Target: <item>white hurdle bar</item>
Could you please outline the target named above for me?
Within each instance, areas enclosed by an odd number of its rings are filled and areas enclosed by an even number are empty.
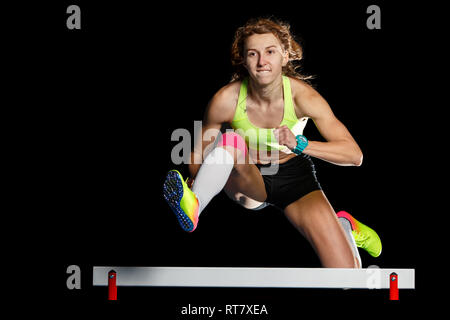
[[[242,287],[265,288],[343,288],[366,289],[392,289],[392,283],[394,279],[396,289],[415,289],[415,269],[394,269],[372,268],[363,269],[317,268],[267,268],[217,267],[130,267],[108,266],[93,266],[93,286],[133,286],[178,287]],[[396,274],[395,279],[390,276]],[[114,278],[112,283],[110,278]]]

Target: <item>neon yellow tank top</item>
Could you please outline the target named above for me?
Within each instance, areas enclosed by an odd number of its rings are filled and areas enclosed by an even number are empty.
[[[265,151],[278,150],[285,153],[293,153],[285,146],[279,145],[273,133],[274,128],[269,129],[256,127],[256,126],[252,124],[248,118],[246,110],[246,103],[248,83],[248,77],[242,81],[242,82],[235,114],[231,124],[232,128],[245,139],[248,147],[258,151],[263,150]],[[289,78],[283,75],[284,109],[284,114],[280,126],[285,125],[296,135],[302,134],[308,118],[303,118],[299,120],[296,115],[292,98],[290,82]]]

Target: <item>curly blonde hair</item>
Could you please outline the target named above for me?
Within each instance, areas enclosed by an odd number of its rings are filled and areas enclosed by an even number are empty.
[[[259,34],[272,33],[280,42],[284,50],[288,52],[289,56],[289,60],[286,66],[281,70],[284,75],[307,81],[314,77],[301,74],[299,69],[301,68],[299,62],[303,56],[303,50],[299,43],[294,38],[290,31],[290,25],[287,23],[272,19],[273,18],[258,18],[250,20],[243,26],[236,30],[233,43],[231,49],[231,61],[234,72],[230,81],[241,80],[248,76],[248,72],[244,65],[245,58],[244,53],[244,48],[245,40],[250,36],[254,34]]]

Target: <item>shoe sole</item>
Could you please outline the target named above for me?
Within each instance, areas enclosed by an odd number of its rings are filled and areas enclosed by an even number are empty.
[[[164,183],[163,190],[164,197],[167,202],[172,210],[175,214],[180,225],[184,231],[191,232],[194,227],[193,223],[191,220],[182,209],[180,205],[182,198],[184,194],[182,182],[177,172],[171,170],[168,174]]]

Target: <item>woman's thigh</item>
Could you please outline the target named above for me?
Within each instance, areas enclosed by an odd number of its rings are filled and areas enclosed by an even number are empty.
[[[264,181],[260,172],[255,164],[249,162],[248,155],[247,153],[245,163],[236,162],[234,166],[229,178],[224,188],[225,193],[232,199],[238,202],[245,207],[249,209],[257,207],[267,199],[267,194],[265,188]]]
[[[285,214],[289,220],[305,237],[311,244],[321,260],[323,267],[336,268],[356,268],[354,255],[344,231],[337,218],[333,209],[322,190],[317,190],[306,195],[285,208]]]

